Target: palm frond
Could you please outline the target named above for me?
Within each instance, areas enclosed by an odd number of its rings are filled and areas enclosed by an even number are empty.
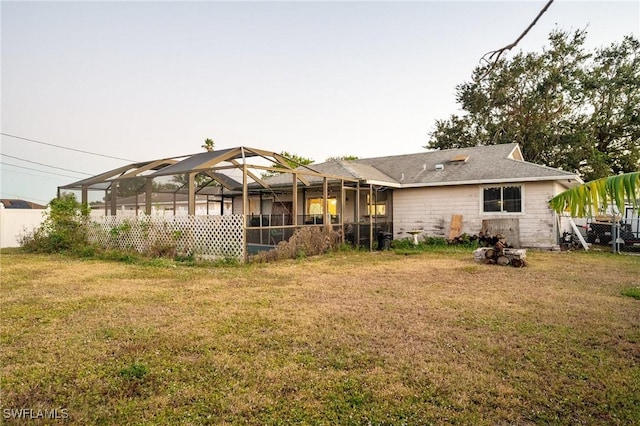
[[[620,212],[624,211],[625,203],[631,204],[635,208],[639,208],[640,188],[640,172],[632,172],[591,181],[570,189],[559,194],[549,201],[550,208],[559,213],[569,212],[572,217],[579,217],[594,216],[611,205],[615,206]]]

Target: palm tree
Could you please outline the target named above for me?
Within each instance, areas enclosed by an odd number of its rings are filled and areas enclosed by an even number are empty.
[[[568,212],[573,217],[584,217],[593,216],[610,205],[616,206],[620,212],[624,211],[625,203],[630,203],[636,210],[640,204],[640,172],[633,172],[594,180],[560,193],[549,201],[550,207],[558,213]]]
[[[204,143],[201,147],[205,149],[207,152],[211,152],[214,151],[215,143],[212,139],[208,138],[206,139],[205,139]]]

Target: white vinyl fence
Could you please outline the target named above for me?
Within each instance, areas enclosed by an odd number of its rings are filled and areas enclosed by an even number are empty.
[[[12,209],[0,208],[0,247],[4,248],[9,247],[19,247],[20,238],[27,233],[29,233],[40,226],[44,219],[44,214],[45,210],[39,209]]]

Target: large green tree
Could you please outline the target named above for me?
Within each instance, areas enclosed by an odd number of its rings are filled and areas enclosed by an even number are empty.
[[[586,31],[565,32],[557,30],[549,34],[549,45],[540,52],[530,53],[520,52],[511,58],[481,65],[474,70],[472,80],[456,86],[456,97],[464,113],[437,121],[426,149],[443,149],[516,142],[520,144],[525,160],[579,173],[587,181],[615,174],[637,171],[640,167],[640,42],[632,36],[625,36],[621,42],[591,51],[585,50]]]

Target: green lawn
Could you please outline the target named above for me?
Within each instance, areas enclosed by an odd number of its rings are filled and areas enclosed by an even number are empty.
[[[407,256],[390,253],[341,252],[322,257],[261,265],[214,267],[176,265],[166,262],[151,266],[4,251],[1,257],[2,291],[1,375],[3,420],[11,425],[10,410],[59,410],[71,424],[385,424],[591,424],[614,425],[640,424],[640,301],[631,296],[640,285],[640,257],[585,252],[529,253],[529,267],[519,269],[474,263],[471,251],[438,251]]]

